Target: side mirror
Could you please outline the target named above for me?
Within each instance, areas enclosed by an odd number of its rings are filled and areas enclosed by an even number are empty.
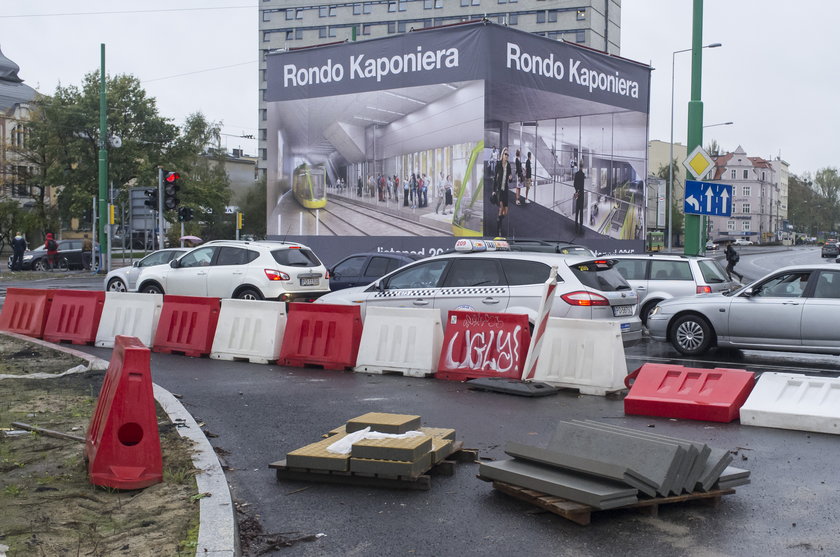
[[[140,260],[139,260],[132,262],[132,267],[139,268],[140,266]]]
[[[385,290],[385,281],[381,280],[376,284],[376,287],[379,292],[384,292]]]
[[[170,263],[170,267],[173,268],[179,268],[180,266],[179,260],[177,259],[173,259]]]
[[[749,287],[744,290],[742,294],[746,297],[752,297],[756,295],[761,291],[761,287]]]

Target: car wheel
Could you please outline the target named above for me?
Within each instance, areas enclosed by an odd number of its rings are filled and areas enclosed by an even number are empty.
[[[150,283],[145,285],[144,285],[140,291],[143,293],[152,294],[164,294],[163,290],[158,284],[154,283]]]
[[[701,354],[708,350],[712,341],[712,327],[705,318],[697,315],[685,315],[676,319],[672,325],[670,334],[671,342],[675,349],[684,355],[693,356]]]
[[[251,288],[247,288],[237,293],[236,297],[237,299],[254,300],[262,300],[264,299],[260,292],[255,289]]]
[[[47,270],[47,267],[46,262],[43,257],[39,259],[33,264],[33,268],[37,271],[41,271],[42,272]]]
[[[646,325],[650,313],[656,306],[661,300],[654,300],[645,303],[642,307],[640,314],[640,318],[643,325]]]
[[[109,281],[108,285],[107,290],[113,292],[127,292],[127,288],[125,284],[121,279],[116,278]]]

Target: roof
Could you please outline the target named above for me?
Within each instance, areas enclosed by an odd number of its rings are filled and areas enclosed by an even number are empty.
[[[3,55],[0,50],[0,110],[6,112],[18,104],[28,102],[34,99],[36,95],[36,91],[32,88],[24,84],[22,79],[17,75],[20,69],[18,65]]]

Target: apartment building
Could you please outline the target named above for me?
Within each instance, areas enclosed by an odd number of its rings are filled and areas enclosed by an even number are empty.
[[[266,56],[269,52],[343,41],[362,40],[485,18],[490,21],[558,40],[571,42],[616,55],[620,54],[621,0],[393,0],[337,1],[261,0],[259,8],[260,91],[258,167],[264,171],[267,158],[267,112],[265,99],[266,83],[265,76]]]
[[[18,74],[20,70],[19,66],[0,52],[0,200],[12,199],[23,205],[32,202],[28,179],[33,171],[19,156],[16,152],[25,147],[27,138],[26,123],[30,114],[29,104],[36,96],[36,91],[24,83]]]

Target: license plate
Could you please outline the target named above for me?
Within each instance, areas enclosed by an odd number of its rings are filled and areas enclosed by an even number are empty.
[[[317,286],[319,283],[319,277],[314,277],[316,278],[301,278],[300,281],[301,286]]]
[[[620,330],[624,331],[625,330],[629,330],[631,326],[631,324],[629,323],[623,323],[621,324],[620,325]]]
[[[613,310],[614,316],[618,317],[625,316],[632,316],[634,313],[634,305],[620,305],[618,306],[613,306]]]

